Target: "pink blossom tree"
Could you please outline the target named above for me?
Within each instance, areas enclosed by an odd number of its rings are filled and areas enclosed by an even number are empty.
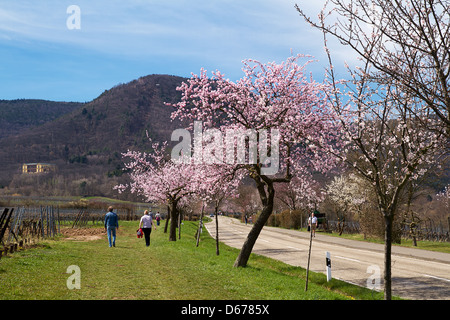
[[[306,15],[300,6],[296,6],[298,12],[310,24],[335,38],[363,60],[371,65],[372,71],[368,77],[374,82],[386,84],[394,83],[400,91],[407,92],[418,100],[430,113],[437,120],[429,130],[441,130],[449,139],[450,131],[450,16],[448,0],[328,0],[319,14],[319,19],[315,20]],[[414,113],[415,109],[411,107],[410,112]]]
[[[152,143],[153,152],[149,153],[133,151],[129,151],[123,155],[130,160],[124,164],[129,173],[131,182],[127,185],[121,185],[116,188],[121,192],[128,187],[132,193],[142,195],[146,201],[152,202],[167,203],[169,207],[170,221],[169,241],[176,241],[176,228],[181,206],[187,205],[195,198],[205,201],[213,201],[217,212],[219,205],[225,198],[234,196],[241,178],[240,172],[226,165],[208,164],[195,164],[193,157],[186,162],[184,156],[180,159],[171,159],[168,150],[168,142],[161,143]],[[216,219],[216,238],[218,243],[218,224]],[[217,255],[219,253],[217,244]]]
[[[303,227],[303,222],[309,213],[313,212],[324,199],[324,195],[320,187],[320,185],[314,178],[311,172],[306,171],[302,172],[297,172],[289,184],[281,184],[276,187],[276,198],[282,203],[289,208],[290,216],[292,211],[301,210],[301,219],[300,226]],[[302,213],[306,213],[304,218]],[[291,225],[293,222],[291,216]]]
[[[450,185],[447,185],[444,189],[444,190],[440,192],[436,195],[438,200],[438,201],[442,202],[442,203],[444,207],[447,211],[448,213],[450,210]],[[450,216],[449,219],[449,228],[450,226]]]
[[[327,1],[316,22],[309,17],[297,6],[298,12],[313,26],[323,31],[325,47],[329,60],[330,99],[334,110],[339,115],[345,139],[342,159],[372,186],[377,199],[379,211],[384,218],[385,232],[384,289],[385,299],[390,300],[392,296],[391,279],[391,253],[393,221],[400,204],[404,200],[408,183],[416,181],[428,171],[432,165],[437,163],[448,149],[449,117],[450,104],[449,93],[449,24],[448,5],[443,1],[413,0],[403,1],[365,0],[350,1],[333,0]],[[335,37],[343,44],[353,49],[360,59],[360,66],[347,67],[350,80],[336,80],[331,51],[327,45],[327,35]]]
[[[368,201],[363,195],[364,189],[361,177],[351,173],[352,174],[335,176],[333,180],[325,186],[325,191],[335,213],[338,217],[339,222],[338,225],[338,229],[339,235],[342,235],[345,227],[345,222],[350,211],[351,212],[358,212],[362,204]]]
[[[399,206],[406,199],[408,183],[417,181],[444,156],[446,148],[442,131],[435,131],[423,130],[422,124],[428,123],[430,127],[436,127],[435,119],[428,118],[427,113],[423,113],[420,103],[414,107],[416,101],[407,94],[397,91],[397,87],[389,86],[378,86],[371,82],[367,82],[363,74],[359,74],[357,80],[353,81],[348,92],[350,98],[349,103],[352,107],[339,103],[334,104],[337,111],[341,116],[342,126],[346,134],[346,144],[343,150],[343,158],[350,167],[371,184],[376,195],[379,210],[384,219],[385,229],[385,299],[391,299],[391,249],[394,218],[398,212]]]
[[[182,201],[188,196],[193,194],[198,191],[200,181],[197,174],[197,167],[194,165],[176,162],[169,158],[167,152],[167,143],[152,143],[153,152],[149,153],[133,151],[128,151],[123,157],[130,160],[125,163],[125,167],[129,172],[131,182],[127,185],[121,185],[116,188],[121,192],[128,188],[133,193],[143,196],[146,201],[153,202],[167,203],[169,207],[170,221],[169,241],[176,241],[176,231],[179,212],[180,201]]]
[[[219,255],[219,223],[218,218],[219,208],[224,200],[237,197],[238,195],[238,189],[242,179],[242,170],[235,171],[233,167],[216,164],[212,164],[208,165],[203,165],[202,170],[208,172],[202,175],[202,177],[207,178],[201,186],[201,194],[205,194],[205,199],[213,204],[215,215],[215,224],[216,228],[215,232],[216,248],[216,255]]]
[[[334,159],[328,151],[333,151],[336,130],[333,120],[334,115],[328,105],[324,91],[328,89],[324,84],[318,83],[304,73],[309,61],[302,65],[297,64],[298,59],[305,57],[300,55],[288,59],[281,64],[271,63],[265,64],[252,60],[244,60],[244,77],[233,83],[218,71],[212,73],[212,78],[208,77],[206,71],[202,69],[200,75],[194,75],[177,89],[182,93],[181,101],[175,105],[176,110],[171,117],[183,120],[200,121],[208,128],[212,128],[227,133],[242,132],[249,133],[243,144],[250,149],[243,162],[238,149],[234,154],[236,143],[227,144],[226,156],[221,152],[215,154],[219,162],[233,166],[235,170],[242,170],[255,181],[262,205],[262,211],[247,237],[235,263],[235,267],[246,266],[253,247],[264,225],[273,211],[275,190],[274,185],[281,183],[290,183],[298,168],[305,168],[325,172],[332,166]],[[251,151],[256,140],[259,144],[259,153]],[[194,155],[201,160],[201,150],[194,148]]]

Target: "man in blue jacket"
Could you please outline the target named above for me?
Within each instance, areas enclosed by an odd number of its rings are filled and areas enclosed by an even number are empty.
[[[115,246],[116,234],[116,228],[118,229],[119,227],[118,222],[118,218],[117,214],[113,212],[113,207],[110,206],[108,209],[109,212],[105,215],[105,229],[107,232],[109,244],[109,247]]]

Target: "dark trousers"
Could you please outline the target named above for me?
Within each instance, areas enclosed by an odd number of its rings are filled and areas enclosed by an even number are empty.
[[[146,246],[149,246],[150,244],[150,240],[151,228],[142,228],[144,235],[146,243]]]

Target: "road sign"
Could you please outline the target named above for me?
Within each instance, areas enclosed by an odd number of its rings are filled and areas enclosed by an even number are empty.
[[[331,274],[331,262],[330,253],[328,252],[326,252],[326,261],[327,277],[327,282],[328,282],[332,279]]]

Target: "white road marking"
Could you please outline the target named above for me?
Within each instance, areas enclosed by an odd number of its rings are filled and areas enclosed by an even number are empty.
[[[362,261],[355,259],[350,258],[339,256],[334,256],[334,258],[338,258],[341,259],[355,262],[359,262],[359,263]]]
[[[423,276],[436,279],[448,282],[450,282],[450,279],[443,278],[435,276],[424,274]]]
[[[289,246],[286,247],[289,248],[294,249],[299,251],[303,251],[303,250],[295,247]]]

